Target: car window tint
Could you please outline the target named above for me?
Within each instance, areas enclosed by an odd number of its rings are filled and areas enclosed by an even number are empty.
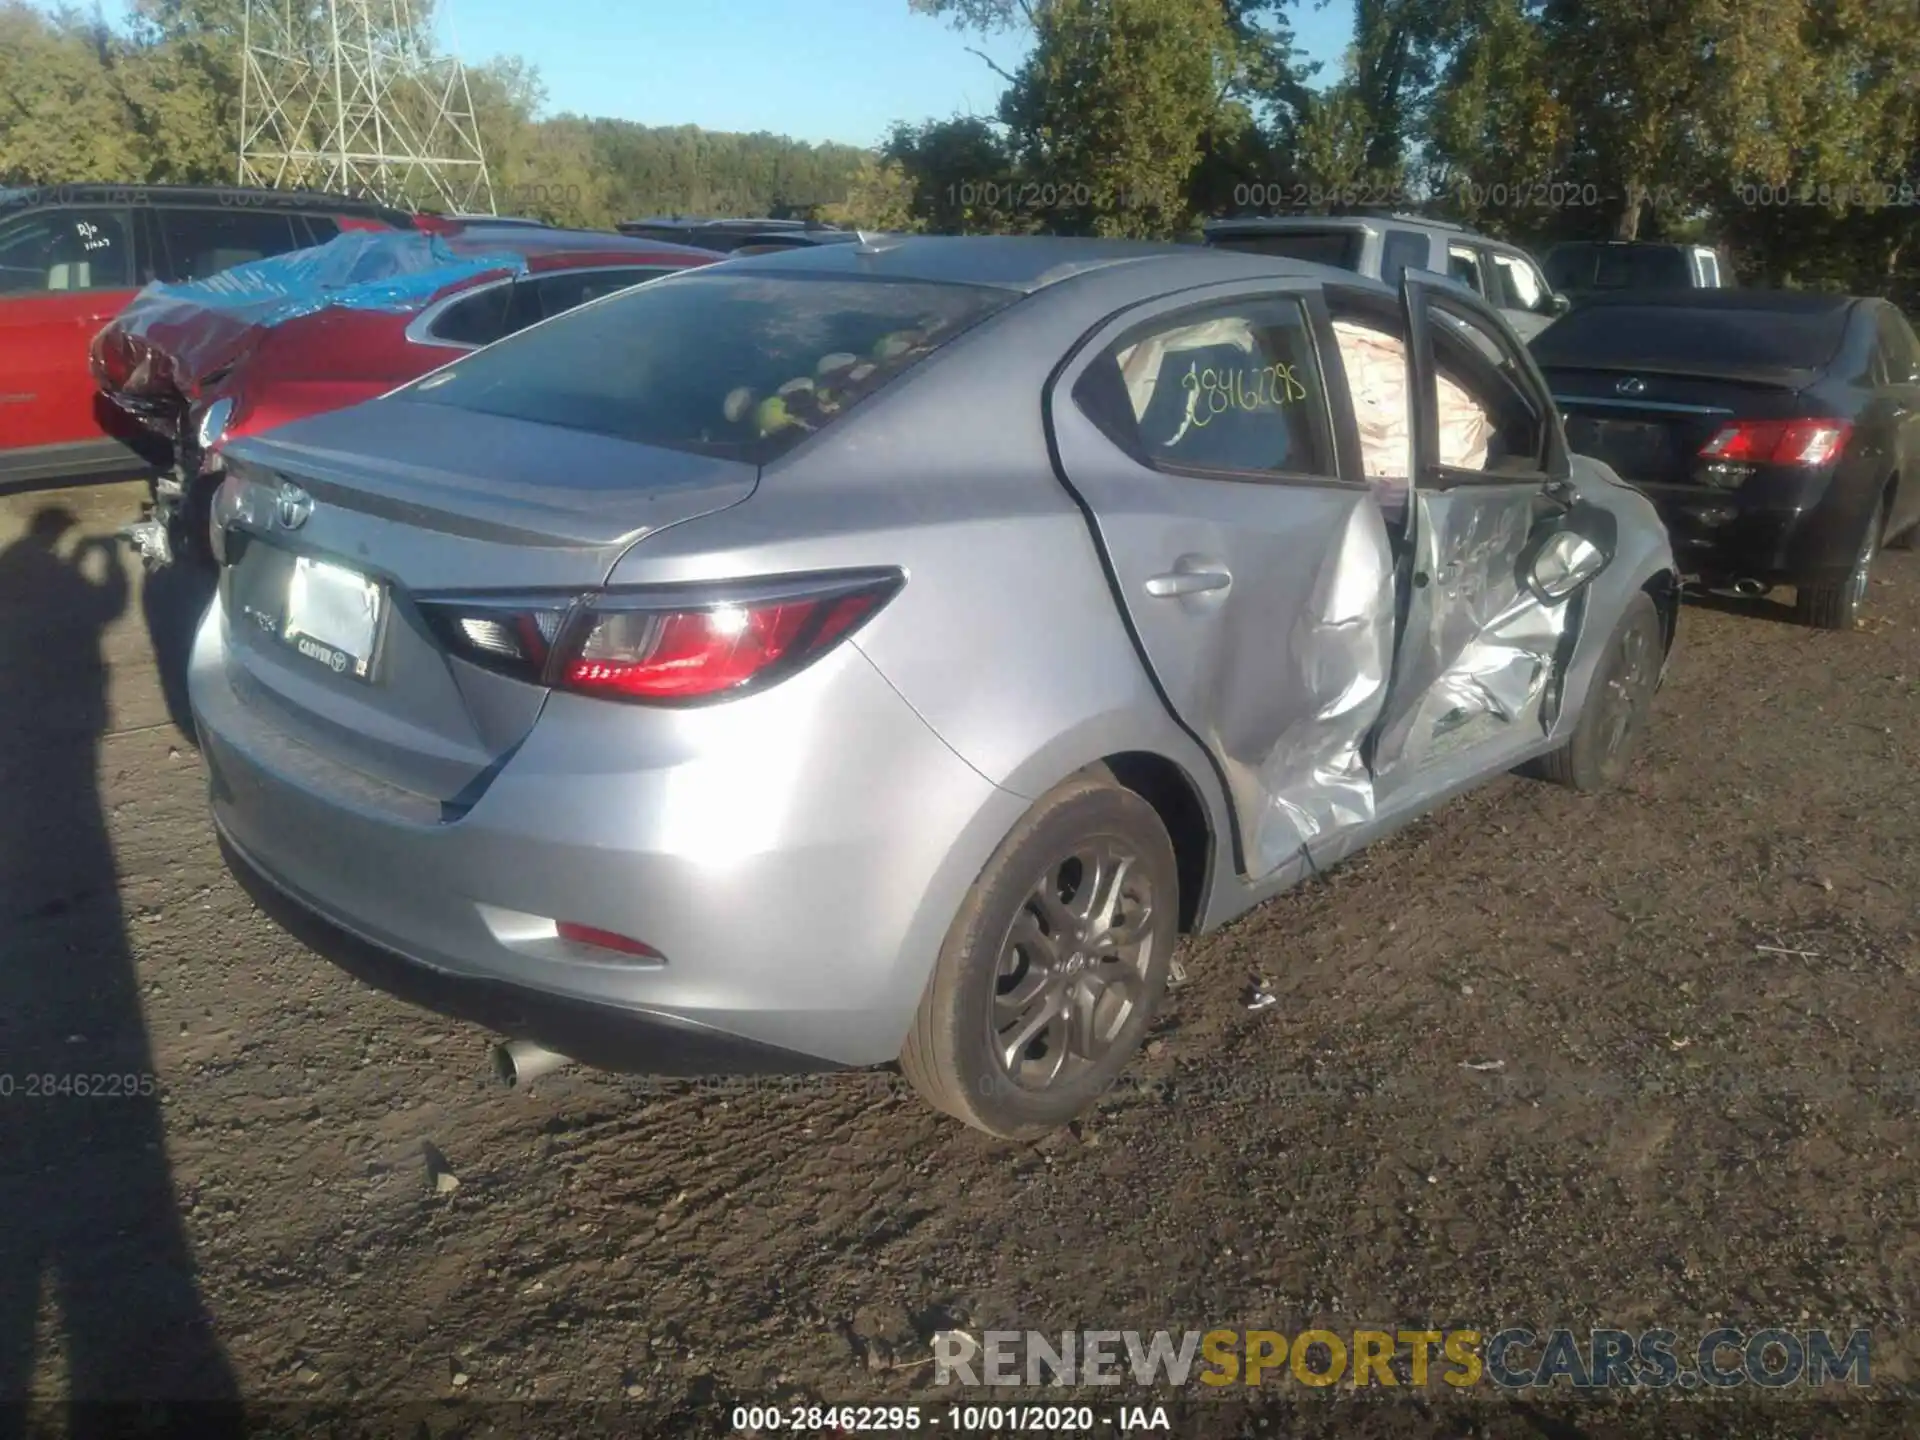
[[[1487,293],[1479,256],[1472,248],[1455,246],[1449,248],[1448,261],[1450,278],[1482,295]]]
[[[200,210],[163,208],[158,211],[162,234],[176,281],[191,281],[205,278],[240,264],[280,254],[299,247],[289,214],[235,206]]]
[[[594,300],[613,294],[669,272],[665,270],[632,268],[566,271],[544,275],[532,281],[522,281],[514,288],[528,293],[533,302],[527,323],[556,316]]]
[[[1621,245],[1602,247],[1598,254],[1593,286],[1598,289],[1663,289],[1692,288],[1686,252],[1676,247]]]
[[[1297,301],[1275,299],[1211,307],[1157,320],[1130,332],[1095,361],[1075,391],[1084,411],[1121,446],[1156,468],[1183,471],[1323,475],[1334,474],[1323,383],[1304,311]]]
[[[465,358],[401,392],[411,400],[609,435],[649,444],[764,463],[821,429],[957,336],[1019,297],[1015,291],[984,286],[714,270],[684,274],[630,289],[600,304],[574,311]]]
[[[1349,228],[1332,228],[1320,230],[1291,229],[1265,234],[1240,234],[1225,232],[1210,238],[1209,243],[1218,248],[1289,258],[1354,271],[1359,268],[1364,238],[1360,230]]]
[[[133,282],[132,229],[128,212],[119,209],[78,207],[31,213],[0,232],[0,293],[56,293],[130,287]]]
[[[1545,460],[1548,421],[1536,402],[1518,353],[1494,325],[1466,308],[1450,304],[1443,295],[1429,296],[1433,361],[1427,383],[1437,392],[1430,397],[1439,418],[1439,463],[1455,471],[1481,471],[1498,476],[1537,472]]]
[[[1793,305],[1788,291],[1788,302],[1779,308],[1693,306],[1678,300],[1664,303],[1607,303],[1579,309],[1553,324],[1531,343],[1534,356],[1540,365],[1652,366],[1661,364],[1704,367],[1710,371],[1730,364],[1771,368],[1821,368],[1833,361],[1845,335],[1849,312],[1844,304],[1809,309]]]
[[[1575,292],[1590,288],[1595,262],[1595,253],[1592,246],[1583,244],[1558,245],[1547,255],[1545,263],[1546,276],[1552,289],[1564,293]]]
[[[1498,291],[1495,302],[1502,308],[1533,313],[1549,313],[1552,296],[1543,278],[1531,263],[1520,257],[1495,252],[1492,256]]]
[[[1427,236],[1418,232],[1394,229],[1387,232],[1383,244],[1381,266],[1381,277],[1385,283],[1398,287],[1406,269],[1424,270],[1428,268],[1429,244]]]
[[[513,287],[508,284],[492,284],[448,305],[430,325],[429,332],[434,338],[454,344],[480,346],[491,344],[507,333],[507,315]]]

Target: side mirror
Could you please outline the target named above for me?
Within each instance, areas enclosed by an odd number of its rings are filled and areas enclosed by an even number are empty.
[[[1544,604],[1557,605],[1565,601],[1605,569],[1611,558],[1598,544],[1572,529],[1555,529],[1522,564],[1522,580],[1529,592]]]
[[[1556,316],[1562,316],[1568,313],[1572,307],[1571,301],[1566,295],[1556,292],[1550,296],[1548,309],[1550,313]]]

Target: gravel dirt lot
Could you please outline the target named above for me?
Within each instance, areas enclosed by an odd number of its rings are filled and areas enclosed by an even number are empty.
[[[260,918],[222,869],[203,807],[203,770],[171,711],[187,599],[96,542],[137,511],[138,487],[106,486],[0,498],[0,1284],[0,1398],[242,1398],[260,1423],[352,1433],[723,1433],[736,1400],[942,1401],[926,1359],[936,1329],[1477,1328],[1871,1328],[1873,1400],[1828,1415],[1814,1399],[1544,1398],[1266,1387],[1253,1405],[1138,1392],[1124,1398],[1174,1406],[1176,1434],[1901,1434],[1920,1364],[1911,1324],[1920,1296],[1920,1065],[1919,554],[1885,555],[1864,628],[1847,636],[1796,629],[1778,604],[1689,608],[1648,751],[1624,792],[1596,798],[1506,779],[1183,952],[1185,976],[1129,1082],[1085,1123],[1030,1147],[996,1143],[933,1115],[883,1072],[723,1093],[571,1071],[507,1093],[490,1076],[485,1035],[364,989]],[[73,511],[69,530],[35,517],[54,504]],[[1256,980],[1280,1003],[1247,1008]]]

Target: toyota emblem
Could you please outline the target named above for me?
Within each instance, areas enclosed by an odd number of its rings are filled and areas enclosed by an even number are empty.
[[[1645,393],[1647,387],[1645,382],[1637,377],[1630,377],[1620,381],[1616,386],[1617,393],[1624,395],[1640,395]]]
[[[276,513],[279,524],[287,530],[298,529],[308,520],[313,508],[313,500],[303,489],[290,483],[283,483],[278,491]]]

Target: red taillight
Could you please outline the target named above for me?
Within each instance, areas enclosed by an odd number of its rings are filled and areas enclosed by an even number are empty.
[[[1726,423],[1700,450],[1700,459],[1727,464],[1768,464],[1821,466],[1840,458],[1853,430],[1847,420],[1790,420],[1738,421]]]
[[[823,651],[873,611],[882,597],[870,590],[832,597],[787,599],[758,605],[721,605],[709,609],[666,612],[632,611],[597,614],[567,665],[562,683],[569,688],[641,699],[690,699],[736,690],[772,670],[784,670]]]
[[[664,960],[663,956],[652,947],[639,940],[610,931],[573,922],[559,921],[556,926],[558,938],[572,943],[622,954],[641,959]]]
[[[465,660],[527,680],[590,695],[644,703],[671,704],[719,698],[769,684],[799,670],[858,628],[892,596],[902,581],[896,572],[760,583],[673,601],[636,592],[593,595],[576,602],[521,606],[502,601],[423,601],[422,609],[448,648]]]

